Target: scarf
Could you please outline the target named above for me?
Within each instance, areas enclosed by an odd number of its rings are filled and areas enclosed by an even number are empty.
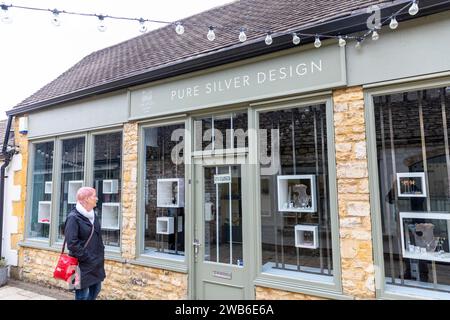
[[[91,224],[94,224],[95,214],[93,208],[92,210],[88,212],[78,201],[76,204],[76,210],[81,214],[90,220]]]

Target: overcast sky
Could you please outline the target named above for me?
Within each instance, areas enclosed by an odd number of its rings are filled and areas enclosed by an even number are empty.
[[[5,111],[10,109],[15,105],[32,94],[65,71],[91,52],[107,47],[130,38],[140,35],[138,22],[130,21],[106,20],[107,26],[106,32],[99,32],[97,28],[98,18],[66,15],[61,14],[61,25],[57,27],[53,26],[51,22],[52,14],[48,12],[40,12],[11,8],[9,12],[13,20],[11,24],[0,23],[0,119],[6,119]],[[132,0],[121,1],[117,0],[14,0],[6,1],[0,0],[0,3],[87,13],[106,14],[116,16],[139,18],[168,21],[175,21],[199,12],[227,3],[233,2],[233,0],[161,0],[156,1]],[[150,24],[148,29],[153,29],[163,26],[160,24]]]

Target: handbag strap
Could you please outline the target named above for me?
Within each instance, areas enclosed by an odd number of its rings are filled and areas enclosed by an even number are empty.
[[[88,239],[83,247],[83,249],[85,249],[90,241],[92,237],[94,232],[94,229],[95,221],[93,225],[92,224],[92,229],[90,235]],[[61,253],[62,254],[64,253],[66,241],[66,238],[64,238],[64,240]]]

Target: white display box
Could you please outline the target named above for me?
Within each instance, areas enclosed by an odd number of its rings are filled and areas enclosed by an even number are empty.
[[[302,248],[316,249],[319,247],[318,232],[318,226],[310,225],[295,225],[295,247]]]
[[[51,201],[39,201],[38,204],[38,223],[46,224],[50,224],[51,214]]]
[[[211,202],[208,202],[204,203],[204,219],[206,222],[210,222],[210,221],[214,220],[213,209],[213,203]]]
[[[102,229],[113,230],[119,230],[119,225],[120,207],[120,203],[102,203],[102,212],[101,227]]]
[[[52,181],[46,181],[45,184],[44,193],[47,194],[51,194],[52,192]]]
[[[174,218],[172,217],[157,217],[156,229],[156,233],[159,234],[166,234],[166,235],[175,233],[174,232]]]
[[[117,179],[114,179],[110,180],[103,180],[103,186],[102,191],[103,189],[103,194],[117,194],[118,192],[119,181]]]
[[[425,172],[410,172],[406,173],[397,173],[397,188],[399,197],[427,197],[427,192],[425,176]]]
[[[428,212],[400,212],[400,223],[402,254],[404,258],[443,262],[450,263],[449,241],[450,231],[450,213]],[[416,222],[413,220],[419,220]]]
[[[176,208],[184,207],[184,178],[170,178],[168,179],[157,179],[157,207]]]
[[[278,211],[281,212],[316,212],[316,183],[314,175],[286,175],[277,177]]]
[[[178,216],[177,221],[178,221],[178,225],[177,232],[182,232],[183,230],[183,216]]]
[[[83,185],[83,180],[74,180],[68,182],[68,203],[71,204],[76,204],[77,200],[76,199],[76,194],[79,188],[80,189]]]

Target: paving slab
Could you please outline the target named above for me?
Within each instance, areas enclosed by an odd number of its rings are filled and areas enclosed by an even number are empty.
[[[7,285],[0,287],[0,300],[74,300],[74,294],[66,290],[56,288],[52,288],[32,283],[17,280],[9,279]]]

